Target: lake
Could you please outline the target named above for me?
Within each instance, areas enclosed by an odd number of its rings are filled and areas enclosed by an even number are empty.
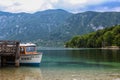
[[[77,49],[67,48],[39,48],[39,50],[37,51],[43,52],[43,56],[41,65],[39,66],[41,67],[30,67],[22,66],[18,68],[10,67],[1,68],[0,71],[0,80],[120,80],[120,50],[116,50],[98,49],[88,49],[80,48],[82,49],[75,48]]]

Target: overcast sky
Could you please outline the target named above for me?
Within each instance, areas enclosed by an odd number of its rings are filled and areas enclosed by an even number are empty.
[[[41,11],[49,9],[63,9],[68,11],[71,12],[75,13],[87,11],[98,11],[102,12],[111,11],[115,11],[120,12],[120,0],[0,0],[0,11],[10,12],[17,13],[22,12],[33,13],[39,11]]]

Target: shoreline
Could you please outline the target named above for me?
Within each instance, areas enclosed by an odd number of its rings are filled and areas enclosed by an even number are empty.
[[[103,49],[112,49],[119,50],[120,48],[120,47],[116,46],[108,46],[100,48]]]

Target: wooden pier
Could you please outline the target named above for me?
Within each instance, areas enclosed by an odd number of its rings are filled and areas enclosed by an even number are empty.
[[[6,66],[8,64],[12,64],[16,66],[17,68],[20,64],[19,62],[20,56],[20,52],[19,48],[20,42],[18,41],[10,41],[0,40],[0,66]]]

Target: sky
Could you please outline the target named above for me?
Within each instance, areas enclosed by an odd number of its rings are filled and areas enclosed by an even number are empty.
[[[0,0],[0,11],[8,12],[17,13],[23,12],[30,13],[34,13],[38,11],[42,11],[50,9],[61,9],[65,10],[69,12],[76,13],[88,11],[92,11],[105,12],[114,12],[112,11],[120,12],[120,0]]]

